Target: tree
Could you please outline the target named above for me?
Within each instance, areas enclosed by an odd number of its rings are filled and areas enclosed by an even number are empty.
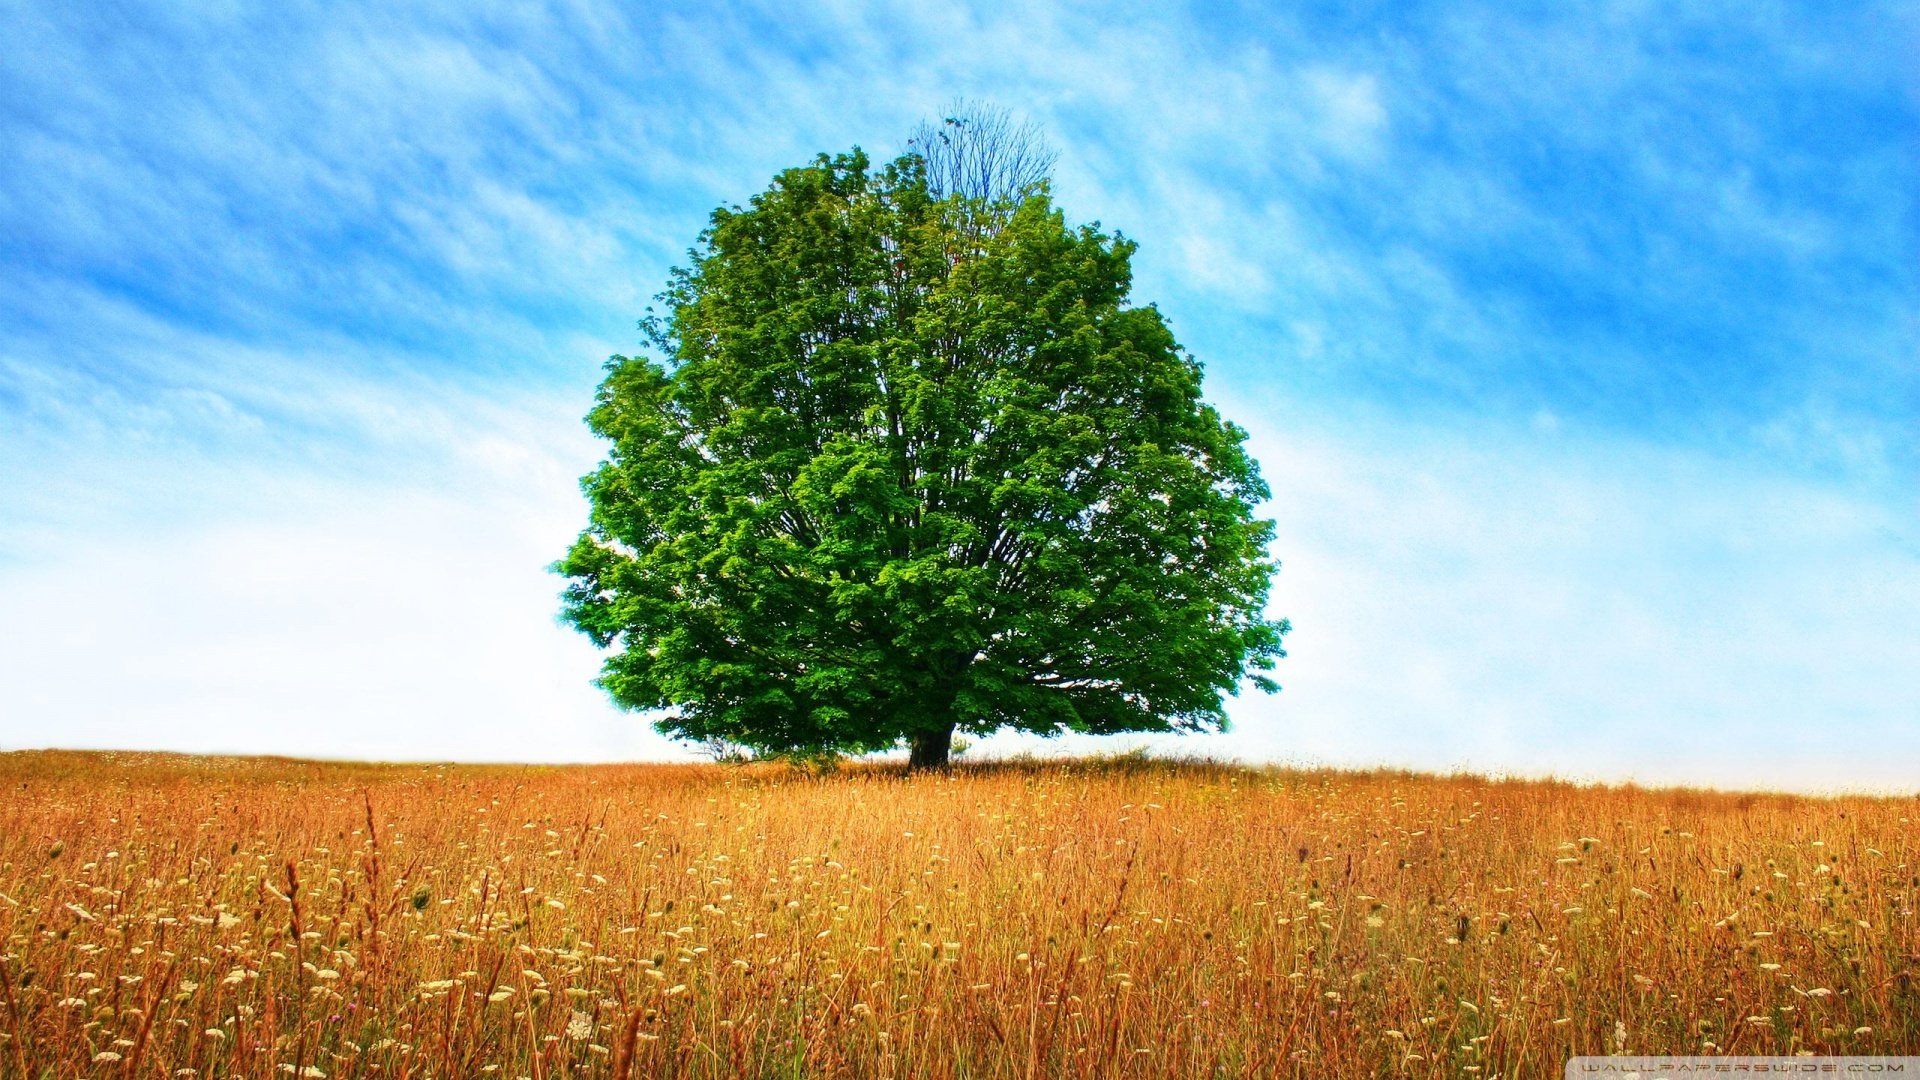
[[[1004,209],[1016,206],[1048,181],[1057,156],[1033,123],[1016,121],[1008,111],[958,99],[940,123],[922,122],[908,140],[908,150],[922,160],[928,188],[937,197],[961,195],[975,206]]]
[[[910,768],[944,765],[956,730],[983,734],[1003,727],[1041,733],[1199,730],[1225,726],[1222,697],[1248,680],[1266,691],[1287,623],[1265,618],[1272,525],[1253,514],[1267,490],[1237,428],[1201,399],[1201,366],[1181,349],[1157,309],[1129,304],[1131,241],[1066,221],[1042,183],[981,194],[932,188],[923,156],[911,153],[876,170],[858,149],[783,172],[745,207],[720,208],[642,326],[659,358],[612,356],[587,423],[612,449],[582,484],[591,504],[589,525],[555,569],[568,577],[564,616],[608,653],[599,683],[626,708],[673,711],[655,725],[668,734],[802,756],[911,746]]]

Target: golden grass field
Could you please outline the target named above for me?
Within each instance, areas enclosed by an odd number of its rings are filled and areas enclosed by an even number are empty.
[[[816,775],[774,766],[441,767],[52,752],[0,755],[0,1077],[1037,1077],[1070,1076],[1555,1077],[1576,1053],[1920,1053],[1919,799],[1734,795],[1383,773],[1263,770],[1139,762],[980,765],[909,779],[880,766]]]

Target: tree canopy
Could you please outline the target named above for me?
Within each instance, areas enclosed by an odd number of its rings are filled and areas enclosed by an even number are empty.
[[[718,209],[643,327],[657,356],[612,356],[587,422],[612,448],[584,483],[591,522],[555,569],[568,577],[564,616],[608,652],[599,682],[623,707],[672,711],[656,724],[664,733],[782,753],[866,752],[910,745],[913,766],[944,764],[954,733],[1193,731],[1224,726],[1223,696],[1248,681],[1266,691],[1287,623],[1265,617],[1272,524],[1254,515],[1267,490],[1237,428],[1201,399],[1202,367],[1179,346],[1157,308],[1130,304],[1132,241],[1066,220],[1042,183],[984,196],[930,187],[924,157],[911,153],[877,169],[859,149],[784,171],[746,206]]]

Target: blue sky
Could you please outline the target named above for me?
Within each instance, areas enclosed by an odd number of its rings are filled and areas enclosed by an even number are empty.
[[[825,5],[77,5],[6,2],[0,100],[0,627],[0,747],[81,745],[388,757],[578,760],[677,753],[591,689],[592,648],[553,623],[557,580],[543,573],[583,518],[573,481],[600,452],[579,424],[605,356],[638,348],[634,322],[716,205],[745,200],[780,168],[857,144],[884,155],[958,96],[986,100],[1036,120],[1061,151],[1055,193],[1070,213],[1138,239],[1135,298],[1157,303],[1209,372],[1209,394],[1248,429],[1276,494],[1277,612],[1295,620],[1280,696],[1237,701],[1234,733],[1179,745],[1249,758],[1793,787],[1908,785],[1920,762],[1920,82],[1920,17],[1910,5],[1388,4],[1004,8]]]

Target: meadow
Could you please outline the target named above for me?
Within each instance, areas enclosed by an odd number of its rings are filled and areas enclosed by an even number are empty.
[[[979,764],[921,777],[869,765],[820,774],[777,766],[388,766],[41,751],[0,756],[0,1077],[1037,1077],[1071,1076],[1558,1077],[1568,1056],[1586,1053],[1920,1053],[1919,798],[1803,797],[1139,761]]]

